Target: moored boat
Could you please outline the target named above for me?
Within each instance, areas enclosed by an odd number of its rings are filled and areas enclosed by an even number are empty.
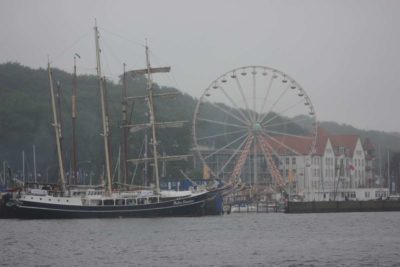
[[[11,212],[12,216],[19,218],[83,218],[138,217],[180,216],[199,216],[204,214],[205,201],[212,197],[209,191],[205,190],[194,192],[190,191],[178,192],[180,194],[173,195],[169,192],[164,193],[161,191],[159,195],[154,194],[153,191],[146,190],[127,192],[116,192],[107,197],[104,190],[86,189],[88,190],[72,190],[68,196],[64,196],[60,194],[50,194],[45,190],[36,190],[23,195],[18,199],[11,200],[7,204]]]
[[[6,205],[14,217],[31,219],[40,218],[79,218],[148,217],[171,216],[193,216],[204,215],[206,202],[216,197],[219,191],[225,188],[215,189],[198,188],[194,190],[180,191],[161,191],[159,184],[158,160],[181,160],[189,155],[183,155],[158,157],[156,128],[162,124],[155,121],[153,98],[161,96],[153,93],[153,86],[150,74],[158,72],[168,72],[170,67],[160,68],[151,68],[148,55],[149,51],[146,44],[146,57],[147,67],[141,70],[131,71],[130,75],[147,75],[147,95],[139,98],[146,101],[148,108],[149,122],[138,126],[150,128],[152,134],[151,143],[153,149],[152,156],[141,159],[124,159],[124,163],[131,162],[136,164],[146,162],[152,163],[155,185],[142,189],[130,190],[126,188],[118,189],[112,188],[112,184],[109,148],[109,124],[105,97],[106,93],[105,84],[106,80],[101,73],[99,37],[96,25],[95,31],[97,70],[100,92],[103,130],[101,134],[104,138],[105,162],[105,174],[106,182],[105,186],[97,187],[89,186],[85,188],[73,188],[71,185],[67,186],[64,176],[64,170],[61,146],[61,128],[56,110],[56,104],[54,94],[50,64],[48,64],[48,71],[53,114],[53,124],[55,132],[59,168],[60,190],[56,191],[45,189],[31,189],[25,192],[18,197],[9,201]],[[128,129],[136,126],[125,124],[121,127]],[[170,125],[176,126],[173,122],[164,123],[163,127]]]

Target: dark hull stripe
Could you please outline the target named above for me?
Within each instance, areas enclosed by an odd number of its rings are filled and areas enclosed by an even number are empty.
[[[133,212],[150,211],[164,209],[178,208],[188,206],[204,203],[204,200],[200,200],[202,201],[192,202],[187,204],[170,206],[162,207],[151,208],[131,209],[122,209],[117,206],[112,206],[116,208],[107,210],[104,209],[100,210],[99,208],[98,210],[84,209],[87,207],[85,207],[81,209],[68,209],[54,208],[42,207],[30,206],[22,205],[17,208],[22,209],[29,209],[54,211],[63,212],[106,212],[110,213],[115,212]]]
[[[130,217],[149,217],[172,216],[198,216],[204,214],[205,201],[211,196],[207,193],[197,196],[144,205],[130,206],[73,206],[53,204],[32,202],[28,201],[21,201],[14,206],[13,209],[15,217],[28,219],[45,218],[101,218]]]

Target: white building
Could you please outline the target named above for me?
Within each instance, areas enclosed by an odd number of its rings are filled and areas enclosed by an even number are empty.
[[[274,159],[286,183],[286,189],[292,196],[296,195],[307,201],[349,200],[370,200],[388,196],[388,188],[374,188],[373,161],[373,145],[367,140],[363,143],[358,135],[330,135],[326,130],[319,128],[317,132],[317,138],[314,150],[310,155],[312,139],[295,136],[275,136],[269,140],[274,152]],[[257,147],[256,156],[250,154],[241,171],[241,180],[249,185],[268,186],[275,187],[276,183],[272,177],[263,153]],[[225,165],[235,151],[231,149],[226,149],[214,154],[215,148],[207,147],[202,147],[200,151],[208,160],[209,168],[220,170],[222,165],[227,167],[219,173],[218,177],[224,180],[230,177],[237,161],[231,160],[229,164]],[[195,166],[202,164],[195,155],[194,160]],[[258,166],[255,172],[253,166]],[[256,158],[257,163],[253,164]]]
[[[387,188],[372,188],[373,182],[373,173],[372,169],[373,153],[373,147],[369,141],[364,142],[364,147],[358,135],[334,135],[328,134],[324,129],[318,128],[317,140],[314,153],[309,154],[310,141],[308,140],[294,137],[286,138],[285,143],[292,150],[280,151],[281,159],[280,169],[284,177],[288,177],[290,171],[292,174],[292,192],[295,192],[306,201],[341,200],[349,199],[366,200],[389,196]]]

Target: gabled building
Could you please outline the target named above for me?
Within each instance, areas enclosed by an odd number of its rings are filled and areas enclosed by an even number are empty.
[[[287,149],[286,153],[281,154],[281,162],[280,169],[284,177],[288,177],[288,170],[296,174],[293,186],[296,192],[306,200],[333,200],[356,199],[372,199],[387,196],[387,189],[379,188],[371,188],[374,184],[373,179],[373,154],[374,148],[369,140],[364,140],[364,147],[359,136],[355,135],[336,135],[330,134],[322,128],[318,128],[317,137],[314,151],[310,153],[309,147],[311,141],[300,137],[290,137],[290,141],[284,143],[292,149]],[[290,164],[290,156],[296,165]]]
[[[385,197],[389,194],[387,188],[375,188],[373,168],[374,148],[371,142],[367,139],[362,142],[358,135],[336,135],[328,133],[324,128],[318,128],[316,139],[305,136],[288,135],[282,136],[271,136],[265,137],[273,150],[273,158],[290,191],[290,195],[297,195],[308,201],[318,200],[323,201],[353,199],[365,200]],[[268,186],[275,186],[276,182],[272,177],[263,153],[257,146],[248,157],[241,171],[240,179],[249,185]],[[202,147],[200,153],[208,159],[209,168],[220,170],[221,166],[225,166],[217,176],[223,180],[229,178],[237,160],[229,160],[236,150],[225,149],[215,153],[215,148],[209,147]],[[199,164],[199,160],[194,157],[195,166]]]

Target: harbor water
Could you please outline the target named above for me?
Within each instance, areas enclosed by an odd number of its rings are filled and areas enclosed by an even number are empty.
[[[18,220],[8,219],[0,220],[0,266],[400,266],[400,212],[365,213],[295,214],[271,213],[245,213],[216,216],[182,218],[116,219],[54,220]]]

